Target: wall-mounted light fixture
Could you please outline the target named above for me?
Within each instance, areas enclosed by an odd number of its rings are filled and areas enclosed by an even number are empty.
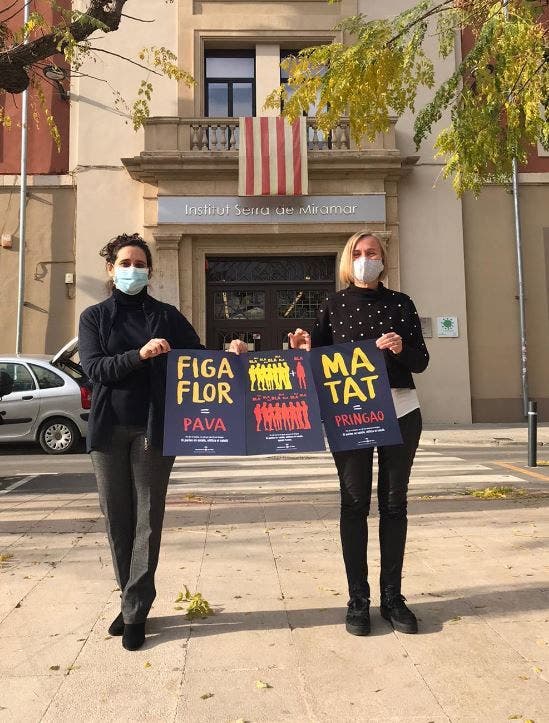
[[[60,97],[65,101],[69,101],[69,93],[64,87],[61,82],[67,78],[67,74],[65,70],[55,65],[48,65],[43,68],[43,75],[53,82],[56,86],[59,92]]]

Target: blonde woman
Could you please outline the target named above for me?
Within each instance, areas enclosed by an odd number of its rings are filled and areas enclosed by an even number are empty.
[[[401,445],[378,447],[378,478],[379,534],[381,557],[380,591],[381,595],[381,615],[391,623],[395,629],[405,633],[417,633],[417,618],[406,605],[401,590],[402,571],[407,529],[407,488],[412,465],[422,429],[422,419],[412,374],[423,372],[428,365],[429,355],[423,339],[419,317],[412,301],[406,294],[390,290],[380,281],[387,267],[386,254],[381,240],[375,233],[365,230],[352,235],[344,248],[339,269],[340,279],[345,288],[326,299],[311,334],[301,329],[289,335],[291,347],[305,349],[339,343],[375,340],[378,348],[383,350],[393,397],[403,441]],[[368,525],[372,483],[373,448],[334,453],[341,491],[340,532],[349,593],[346,628],[350,634],[367,635],[370,631],[370,590],[367,559]]]

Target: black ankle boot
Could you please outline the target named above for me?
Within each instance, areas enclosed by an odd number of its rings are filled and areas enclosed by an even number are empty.
[[[143,644],[145,640],[145,623],[135,623],[133,624],[125,624],[123,633],[122,642],[123,647],[127,650],[133,651],[139,649]]]
[[[109,635],[116,636],[121,636],[124,631],[124,625],[123,616],[120,612],[119,614],[113,621],[109,627],[108,630]]]
[[[370,634],[370,616],[369,611],[370,601],[368,598],[360,596],[352,596],[348,603],[348,609],[345,622],[347,632],[354,635],[362,636]]]
[[[380,610],[382,617],[390,622],[395,630],[409,634],[414,634],[418,632],[418,626],[417,619],[413,612],[406,606],[405,602],[406,598],[402,594],[398,593],[391,588],[382,592]]]

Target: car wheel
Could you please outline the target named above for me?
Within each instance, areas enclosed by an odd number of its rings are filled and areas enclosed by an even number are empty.
[[[80,440],[80,434],[78,429],[74,423],[68,419],[59,417],[47,420],[40,429],[38,440],[43,450],[50,454],[64,454],[72,452],[78,444]]]

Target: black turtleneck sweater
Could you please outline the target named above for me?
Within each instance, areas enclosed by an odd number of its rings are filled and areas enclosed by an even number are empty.
[[[146,288],[136,295],[125,294],[114,287],[113,294],[116,303],[117,311],[108,339],[107,346],[108,353],[113,356],[132,350],[138,350],[151,339],[151,334],[147,324],[143,304],[147,294]],[[112,422],[117,425],[146,426],[148,415],[150,392],[150,377],[148,360],[146,360],[125,377],[111,387],[111,394]]]
[[[133,297],[114,290],[113,294],[103,301],[87,308],[81,314],[79,326],[79,345],[81,365],[93,385],[92,402],[88,424],[87,449],[110,449],[113,424],[126,420],[126,424],[145,426],[148,440],[158,449],[162,449],[163,438],[167,355],[163,354],[143,362],[139,356],[139,349],[152,338],[165,338],[173,349],[204,349],[190,322],[173,306],[156,300],[144,291]]]
[[[385,349],[384,354],[391,388],[416,388],[411,374],[424,371],[429,361],[429,355],[422,336],[420,320],[413,302],[406,294],[390,290],[379,283],[377,289],[364,289],[353,285],[326,298],[311,334],[312,347],[342,343],[376,339],[386,332],[394,331],[402,337],[403,349],[398,355]]]

